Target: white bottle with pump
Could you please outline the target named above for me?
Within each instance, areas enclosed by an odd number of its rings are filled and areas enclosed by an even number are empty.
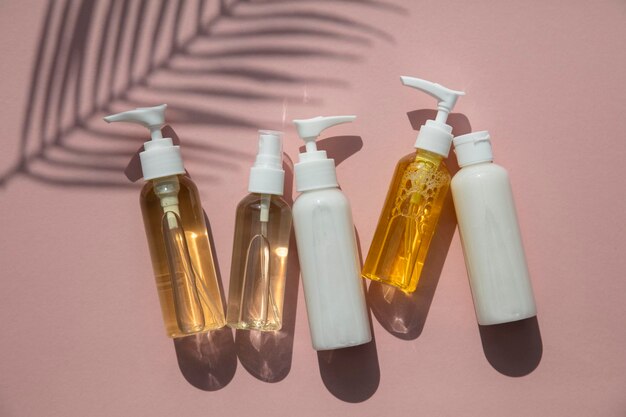
[[[536,309],[508,174],[504,168],[492,162],[493,158],[489,134],[486,130],[455,137],[453,142],[459,165],[462,169],[452,178],[451,187],[477,319],[480,325],[493,325],[525,319],[536,315]]]
[[[122,122],[138,124],[150,130],[151,140],[144,143],[144,150],[139,154],[144,179],[146,183],[141,192],[140,202],[167,336],[176,338],[224,327],[225,321],[216,271],[197,187],[185,173],[179,146],[174,146],[171,138],[163,138],[161,128],[164,124],[164,113],[167,105],[140,108],[104,117],[106,122]]]
[[[326,152],[317,150],[316,139],[324,129],[342,123],[353,121],[356,116],[336,116],[332,117],[320,117],[304,120],[294,120],[299,135],[305,142],[307,150],[299,155],[299,163],[295,164],[296,189],[300,194],[293,205],[293,219],[311,336],[314,349],[319,350],[335,349],[367,343],[371,340],[370,326],[360,272],[360,265],[353,221],[349,201],[338,187],[334,160],[327,158]]]

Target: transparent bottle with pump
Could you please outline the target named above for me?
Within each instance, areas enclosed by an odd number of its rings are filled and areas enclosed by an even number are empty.
[[[397,164],[369,251],[362,272],[363,277],[395,286],[408,294],[416,290],[426,257],[448,192],[451,176],[443,160],[448,155],[452,139],[451,128],[445,122],[457,99],[463,92],[450,90],[438,84],[411,77],[401,77],[403,84],[421,90],[438,99],[439,105],[436,119],[427,121],[421,128],[415,146],[417,150],[401,159]]]
[[[140,202],[166,333],[169,337],[176,338],[224,327],[225,321],[216,271],[203,212],[197,188],[190,178],[186,176],[179,147],[173,145],[171,138],[163,138],[160,130],[164,122],[165,105],[155,107],[141,108],[105,117],[106,122],[126,122],[139,124],[150,129],[152,140],[144,144],[144,151],[140,153],[143,177],[147,181],[141,192]]]
[[[270,131],[260,131],[258,155],[255,164],[251,169],[249,185],[250,194],[243,198],[237,207],[227,313],[227,326],[237,329],[267,331],[280,330],[282,325],[283,305],[292,217],[290,207],[282,198],[284,183],[284,172],[282,168],[282,140],[280,132]]]

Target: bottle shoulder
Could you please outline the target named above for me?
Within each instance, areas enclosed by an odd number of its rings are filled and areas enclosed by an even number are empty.
[[[504,177],[508,178],[508,171],[503,167],[494,163],[486,162],[478,164],[471,165],[461,168],[455,175],[453,179],[453,183],[456,178],[456,182],[467,178],[494,177]]]
[[[248,209],[256,210],[260,210],[261,206],[262,195],[255,193],[250,193],[243,197],[241,201],[237,204],[237,210],[240,211]],[[282,196],[275,195],[271,195],[270,202],[270,206],[278,209],[282,211],[291,211],[290,205],[286,202]]]
[[[452,179],[451,184],[453,192],[456,190],[459,191],[466,188],[470,188],[479,185],[482,187],[487,186],[503,186],[510,187],[510,180],[507,170],[501,166],[495,164],[485,163],[465,167],[459,170]]]
[[[450,184],[451,175],[441,156],[419,150],[418,151],[403,158],[399,162],[396,168],[392,182],[392,184],[395,188],[399,187],[409,193],[423,187],[425,183],[431,188],[435,188],[440,189],[445,188]]]
[[[293,206],[294,211],[305,206],[325,204],[348,204],[347,196],[337,187],[331,187],[333,188],[328,188],[316,190],[312,190],[301,193],[296,199]]]
[[[174,176],[178,179],[179,187],[181,188],[185,188],[191,191],[196,194],[198,193],[198,189],[195,183],[186,175],[181,174]],[[148,194],[153,193],[154,187],[155,182],[166,179],[172,177],[164,177],[162,178],[157,178],[150,180],[146,181],[141,190],[141,195],[144,196]]]

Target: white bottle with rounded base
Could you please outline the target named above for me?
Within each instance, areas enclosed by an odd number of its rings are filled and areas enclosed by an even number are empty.
[[[480,325],[493,325],[525,319],[536,315],[536,309],[508,174],[506,170],[493,162],[489,134],[485,131],[455,137],[454,143],[458,161],[461,169],[452,179],[451,188],[477,319]]]
[[[350,203],[337,184],[334,160],[326,158],[326,152],[316,150],[315,140],[322,130],[333,125],[354,120],[354,116],[337,116],[294,121],[300,135],[306,141],[306,152],[300,154],[300,162],[295,165],[295,171],[297,191],[301,193],[294,204],[292,213],[311,336],[314,349],[319,350],[336,349],[363,344],[372,341],[363,285],[360,275],[360,264]]]

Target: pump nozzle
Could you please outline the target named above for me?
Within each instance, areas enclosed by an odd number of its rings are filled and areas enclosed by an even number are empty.
[[[350,122],[355,120],[357,116],[351,115],[346,116],[334,116],[326,117],[320,116],[309,119],[297,119],[293,120],[299,135],[305,142],[307,152],[312,152],[317,151],[315,140],[320,135],[322,131],[330,127],[340,124]]]
[[[153,140],[163,139],[161,129],[165,122],[165,109],[167,108],[167,104],[162,104],[162,105],[151,107],[144,107],[111,115],[104,117],[104,120],[109,123],[114,122],[124,122],[140,124],[150,130],[151,138]]]
[[[430,95],[438,100],[438,112],[435,120],[428,120],[421,128],[415,144],[416,148],[433,152],[444,157],[448,156],[449,151],[452,140],[452,127],[446,124],[448,115],[456,103],[457,98],[466,94],[461,91],[457,91],[449,89],[436,83],[417,78],[405,76],[400,76],[401,80],[404,85],[412,87],[422,91]]]
[[[165,124],[165,115],[166,103],[158,106],[138,108],[104,117],[104,120],[109,123],[114,122],[127,122],[142,125],[150,130],[151,140],[144,143],[144,151],[140,153],[140,157],[143,175],[144,180],[151,180],[157,178],[162,178],[185,173],[179,146],[174,146],[171,138],[163,138],[161,131],[161,127]]]
[[[401,80],[403,84],[420,90],[430,95],[438,100],[438,113],[435,120],[441,123],[445,123],[448,115],[452,110],[458,98],[466,94],[461,91],[457,91],[449,89],[439,84],[417,78],[405,76],[400,76]]]
[[[347,116],[316,117],[308,119],[293,120],[299,135],[305,141],[306,151],[299,154],[299,162],[295,166],[296,188],[298,192],[338,186],[335,169],[335,164],[333,159],[328,159],[325,151],[316,149],[316,140],[323,130],[335,125],[353,121],[357,116],[349,115]]]

